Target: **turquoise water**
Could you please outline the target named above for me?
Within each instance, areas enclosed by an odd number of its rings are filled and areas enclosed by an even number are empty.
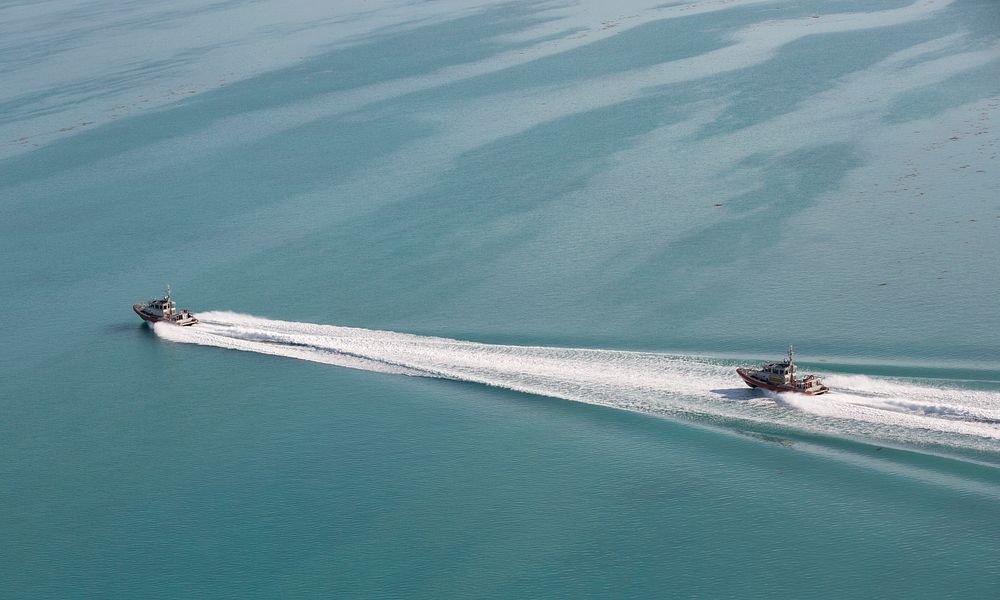
[[[0,3],[0,290],[0,411],[0,597],[841,597],[992,597],[1000,585],[1000,186],[996,121],[1000,104],[1000,9],[992,1],[648,3],[452,3],[285,7],[275,2],[180,3],[170,9],[105,2]],[[814,400],[768,396],[741,386],[732,367],[779,356],[794,342],[806,368],[823,374],[836,393]],[[167,284],[205,323],[189,329],[148,329],[129,310]]]

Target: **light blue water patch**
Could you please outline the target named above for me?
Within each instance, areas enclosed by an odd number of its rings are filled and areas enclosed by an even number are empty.
[[[728,46],[732,43],[732,36],[749,22],[767,19],[791,19],[820,14],[842,12],[871,8],[870,4],[855,2],[785,2],[779,7],[767,3],[757,6],[736,6],[700,14],[673,16],[632,27],[610,37],[495,72],[471,78],[430,90],[407,95],[390,103],[404,102],[409,107],[433,106],[438,103],[535,87],[546,86],[611,75],[689,58]],[[893,8],[892,2],[880,9]],[[898,2],[897,6],[905,6],[909,2]]]
[[[310,236],[283,253],[247,259],[266,272],[297,278],[291,287],[299,292],[287,300],[290,312],[315,319],[329,309],[323,306],[310,307],[310,300],[333,281],[354,281],[339,291],[337,302],[341,317],[351,321],[373,311],[383,319],[396,317],[400,306],[425,312],[445,296],[482,285],[489,289],[491,264],[525,240],[543,237],[549,224],[531,216],[542,207],[584,187],[590,178],[606,169],[608,157],[629,145],[634,137],[685,118],[684,108],[667,105],[654,96],[552,121],[460,155],[451,171],[443,174],[430,190],[354,220],[337,232],[324,232]],[[524,272],[522,282],[526,290],[543,291],[547,275],[544,271]],[[310,274],[296,270],[291,264],[306,255],[315,266]],[[467,319],[503,318],[503,313],[466,315]],[[503,221],[518,220],[518,227],[503,226]],[[355,278],[359,267],[367,274],[362,278]],[[246,266],[234,265],[237,273]],[[399,301],[400,294],[406,298],[402,306]],[[240,286],[236,276],[231,285]]]
[[[36,246],[8,247],[9,259],[30,267],[11,282],[23,286],[41,268],[65,281],[89,278],[95,270],[119,268],[123,247],[140,254],[150,249],[148,243],[170,231],[170,248],[212,237],[219,224],[300,194],[355,176],[371,162],[390,153],[407,142],[430,134],[430,127],[419,122],[384,118],[370,119],[327,118],[247,143],[199,153],[190,159],[180,157],[163,165],[136,165],[136,173],[110,165],[109,178],[90,179],[78,188],[53,190],[43,184],[17,201],[22,205],[10,226],[31,227],[37,241],[64,239],[78,233],[78,223],[86,219],[94,223],[74,244],[55,244],[55,251],[38,255]],[[344,210],[331,200],[330,211]],[[140,138],[144,129],[132,129],[132,134]],[[166,127],[174,118],[164,119],[161,123]]]
[[[758,65],[712,78],[703,91],[707,97],[719,95],[730,100],[729,108],[716,121],[705,127],[695,138],[722,135],[793,112],[807,100],[835,87],[847,75],[865,70],[897,52],[937,38],[945,34],[938,23],[923,21],[914,24],[876,28],[869,30],[809,36],[783,46],[776,56]]]
[[[339,47],[290,67],[269,72],[220,88],[203,92],[174,106],[145,115],[130,117],[127,123],[105,124],[99,131],[82,133],[32,153],[32,158],[21,157],[4,161],[8,184],[35,180],[56,171],[87,165],[99,158],[114,156],[163,140],[202,130],[226,116],[263,110],[302,102],[337,91],[347,90],[405,77],[421,76],[447,66],[467,63],[527,44],[493,42],[496,37],[525,29],[545,21],[530,5],[514,4],[505,7],[487,10],[478,15],[374,35],[361,43]],[[31,112],[18,112],[16,108],[36,105],[42,97],[32,96],[9,106],[5,113],[22,118],[32,116]],[[95,90],[105,90],[124,82],[121,75],[112,80],[92,82]],[[67,90],[71,95],[88,97],[85,89]],[[156,67],[148,64],[138,68],[148,70]]]
[[[903,123],[913,120],[930,118],[947,110],[967,103],[975,99],[987,99],[996,97],[1000,92],[1000,59],[950,78],[941,83],[930,85],[904,95],[897,100],[885,120],[889,123]]]

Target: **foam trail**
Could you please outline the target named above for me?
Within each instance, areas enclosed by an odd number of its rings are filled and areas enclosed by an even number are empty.
[[[219,311],[198,314],[201,323],[190,328],[158,324],[153,329],[163,339],[288,357],[344,367],[404,375],[432,377],[474,382],[523,392],[624,409],[697,418],[730,419],[788,426],[793,429],[919,444],[937,444],[1000,451],[1000,393],[921,385],[905,381],[858,376],[828,375],[827,382],[838,391],[818,398],[791,394],[765,394],[745,387],[733,375],[733,365],[724,361],[653,353],[529,346],[496,345],[392,332],[275,320]]]

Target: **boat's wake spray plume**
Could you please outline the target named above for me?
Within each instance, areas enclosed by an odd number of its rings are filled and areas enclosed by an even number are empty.
[[[638,352],[487,344],[374,330],[272,320],[228,312],[198,313],[201,323],[190,328],[158,323],[153,329],[163,339],[287,357],[364,370],[474,382],[518,391],[617,408],[696,419],[731,420],[779,425],[799,430],[916,444],[938,444],[997,451],[1000,447],[1000,393],[918,385],[910,382],[848,375],[825,375],[833,393],[812,398],[795,394],[768,394],[745,387],[728,361]]]

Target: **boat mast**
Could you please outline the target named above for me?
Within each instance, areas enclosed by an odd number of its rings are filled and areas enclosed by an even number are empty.
[[[166,289],[166,293],[163,311],[165,317],[172,318],[174,313],[173,307],[173,303],[171,297],[171,288],[170,284],[167,284]]]
[[[793,360],[794,354],[794,350],[793,345],[790,345],[788,353],[789,375],[790,382],[795,385],[795,366]]]

